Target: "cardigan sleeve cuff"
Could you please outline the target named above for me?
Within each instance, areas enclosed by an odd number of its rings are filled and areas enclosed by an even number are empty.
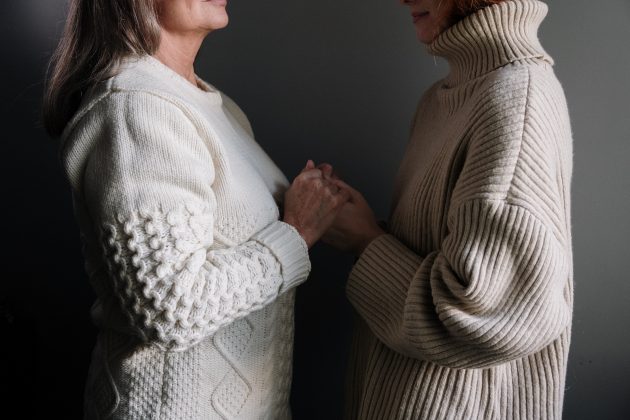
[[[281,264],[282,270],[283,283],[280,289],[281,293],[302,283],[306,280],[310,272],[311,268],[307,245],[297,230],[288,224],[280,221],[277,221],[272,223],[253,236],[252,239],[262,244],[271,250],[271,251]]]
[[[423,259],[408,248],[393,236],[389,234],[383,234],[371,242],[356,262],[350,274],[346,288],[348,297],[355,307],[365,318],[377,323],[385,322],[392,315],[402,312],[406,299],[409,286]]]

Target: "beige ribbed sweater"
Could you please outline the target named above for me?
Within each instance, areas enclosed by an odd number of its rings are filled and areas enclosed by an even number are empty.
[[[561,419],[572,313],[572,256],[570,222],[570,184],[572,168],[572,136],[563,91],[553,72],[552,61],[538,42],[537,30],[547,11],[547,5],[535,0],[510,0],[478,11],[442,33],[429,48],[433,54],[447,58],[451,73],[429,89],[419,104],[411,138],[395,186],[389,233],[371,242],[352,270],[346,291],[359,316],[353,345],[346,416],[355,419]],[[423,170],[418,170],[427,144],[438,140],[442,143]]]
[[[61,156],[72,190],[75,209],[85,246],[86,268],[98,298],[91,313],[99,331],[86,386],[85,419],[109,418],[130,420],[163,419],[290,419],[289,398],[292,353],[294,288],[306,279],[310,268],[307,246],[295,229],[278,220],[279,211],[275,201],[289,185],[286,178],[255,141],[247,117],[228,97],[200,80],[201,90],[152,57],[125,60],[118,75],[93,87],[85,95],[81,107],[64,132]]]

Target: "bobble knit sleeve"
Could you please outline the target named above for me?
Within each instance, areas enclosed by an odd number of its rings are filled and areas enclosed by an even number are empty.
[[[347,287],[349,299],[377,337],[392,349],[406,355],[453,368],[485,368],[533,354],[556,339],[570,325],[571,313],[570,296],[566,286],[571,270],[570,242],[562,203],[565,198],[557,187],[556,160],[570,159],[565,150],[558,151],[553,130],[562,125],[556,112],[539,112],[544,108],[530,103],[524,119],[522,110],[507,117],[488,111],[484,115],[495,115],[486,124],[487,129],[475,133],[462,171],[455,186],[447,217],[448,232],[437,251],[419,256],[392,235],[383,235],[372,242],[357,262],[351,273]]]
[[[143,339],[152,341],[164,348],[182,350],[213,334],[218,328],[265,306],[280,294],[305,280],[310,268],[306,246],[296,230],[279,221],[273,222],[246,242],[226,249],[215,247],[213,232],[216,204],[213,182],[216,174],[212,156],[191,117],[180,107],[148,93],[120,92],[105,100],[103,115],[95,131],[98,141],[87,158],[83,183],[87,206],[95,228],[100,234],[104,256],[113,283],[112,287],[131,325]]]

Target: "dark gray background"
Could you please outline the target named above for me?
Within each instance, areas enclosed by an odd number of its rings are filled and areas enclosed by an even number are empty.
[[[393,178],[407,138],[409,122],[421,92],[446,71],[445,64],[426,55],[416,40],[407,10],[392,0],[286,0],[230,1],[231,23],[227,29],[211,35],[201,51],[196,72],[232,96],[249,115],[260,143],[291,178],[309,158],[333,163],[348,181],[364,192],[379,216],[386,217]],[[57,160],[55,143],[45,136],[37,117],[45,67],[63,23],[64,0],[4,0],[0,6],[1,90],[3,203],[2,207],[2,278],[0,289],[2,384],[0,395],[22,410],[21,419],[33,416],[73,418],[80,417],[81,392],[94,336],[87,312],[93,298],[83,271],[77,232],[70,204],[70,196]],[[573,185],[573,213],[576,295],[574,329],[565,402],[565,419],[626,419],[630,408],[630,304],[629,248],[630,176],[627,165],[630,158],[630,0],[552,0],[550,14],[540,31],[543,44],[556,61],[556,71],[566,91],[574,128],[575,158]],[[295,419],[338,418],[341,409],[343,380],[351,328],[351,310],[342,293],[352,259],[319,245],[313,252],[314,270],[309,282],[298,290],[293,403]]]

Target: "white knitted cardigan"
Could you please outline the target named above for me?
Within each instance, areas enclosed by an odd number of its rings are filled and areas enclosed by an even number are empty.
[[[347,417],[354,419],[561,419],[572,320],[573,282],[570,212],[570,185],[572,170],[572,136],[563,90],[552,69],[553,62],[538,42],[537,30],[547,11],[547,5],[535,0],[507,0],[474,13],[441,34],[429,48],[432,53],[447,58],[451,73],[428,89],[418,107],[413,132],[397,177],[388,235],[383,235],[369,245],[352,270],[347,287],[348,296],[360,316],[353,347]],[[427,145],[438,144],[434,153],[427,158]]]
[[[92,359],[85,397],[86,418],[162,419],[259,418],[279,419],[290,417],[288,398],[291,376],[294,287],[305,280],[310,269],[307,247],[297,231],[279,220],[277,202],[289,183],[255,141],[247,118],[231,100],[200,79],[198,88],[150,56],[125,60],[118,75],[90,89],[62,137],[61,157],[72,189],[76,215],[84,241],[87,272],[98,297],[92,315],[100,331]]]

